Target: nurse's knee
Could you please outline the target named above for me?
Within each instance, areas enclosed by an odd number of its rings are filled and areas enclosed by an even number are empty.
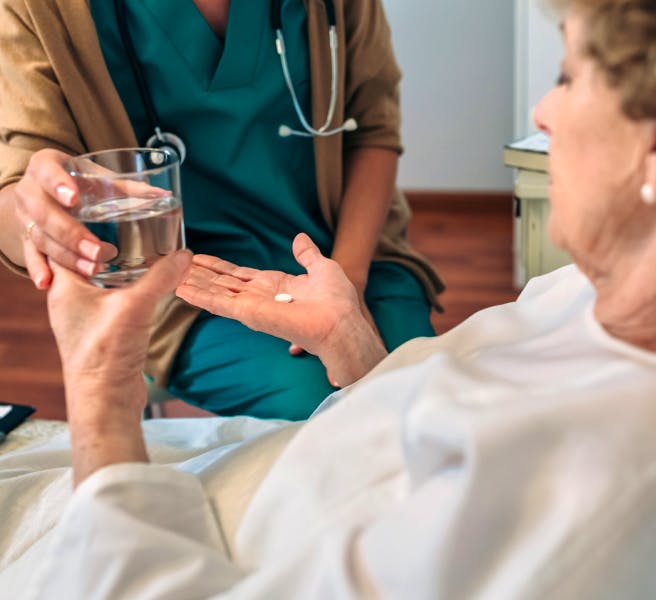
[[[325,369],[321,363],[316,357],[307,355],[298,357],[292,357],[288,365],[284,368],[273,368],[270,373],[270,379],[271,391],[269,400],[271,409],[286,418],[292,420],[300,420],[308,418],[321,402],[335,390],[328,381]]]

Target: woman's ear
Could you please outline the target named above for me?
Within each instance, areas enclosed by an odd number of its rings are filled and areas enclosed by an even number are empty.
[[[648,128],[648,132],[650,144],[650,149],[645,158],[645,179],[641,188],[640,193],[642,201],[648,205],[656,204],[656,122],[651,122]]]

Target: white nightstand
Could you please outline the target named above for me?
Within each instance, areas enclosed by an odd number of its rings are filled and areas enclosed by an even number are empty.
[[[520,140],[507,144],[504,148],[504,165],[515,168],[514,197],[515,195],[513,241],[514,265],[514,283],[517,288],[522,288],[532,277],[546,273],[571,262],[569,255],[552,244],[547,234],[550,206],[548,198],[549,178],[548,174],[549,154],[549,137],[541,132],[536,132]]]
[[[515,216],[513,236],[514,240],[514,282],[517,288],[522,288],[531,277],[549,272],[572,261],[569,255],[553,245],[546,233],[550,210],[548,195],[549,178],[547,172],[517,169],[514,188],[515,202]]]

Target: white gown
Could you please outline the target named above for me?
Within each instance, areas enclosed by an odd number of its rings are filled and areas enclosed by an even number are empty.
[[[160,421],[144,424],[151,457],[158,465],[121,464],[99,470],[71,494],[67,439],[0,456],[0,598],[327,598],[358,598],[378,595],[385,598],[656,598],[656,356],[609,337],[593,318],[594,290],[572,265],[531,282],[517,302],[482,311],[441,338],[414,340],[404,345],[361,381],[330,398],[321,411],[303,426],[244,418]]]

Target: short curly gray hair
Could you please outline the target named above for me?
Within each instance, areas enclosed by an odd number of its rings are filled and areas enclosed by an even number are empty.
[[[633,119],[656,118],[656,0],[549,0],[554,7],[567,13],[576,13],[583,16],[586,26],[586,41],[583,51],[596,62],[606,76],[611,87],[618,89],[622,98],[622,108],[627,116]]]

